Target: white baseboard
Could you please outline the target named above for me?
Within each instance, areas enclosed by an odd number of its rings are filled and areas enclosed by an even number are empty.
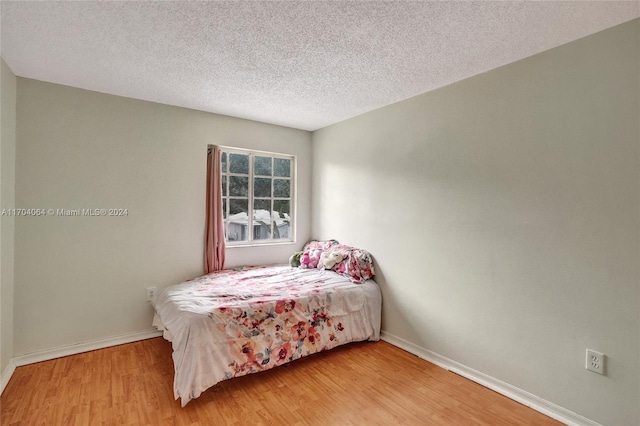
[[[16,367],[49,360],[90,351],[152,338],[162,336],[162,332],[155,330],[144,331],[131,333],[69,345],[48,349],[33,352],[12,358],[11,360]]]
[[[404,339],[382,331],[381,339],[438,366],[475,382],[550,417],[565,424],[573,426],[601,426],[600,424],[580,415],[523,390],[478,371],[431,351],[416,345]]]
[[[13,360],[10,360],[6,367],[4,368],[0,374],[0,395],[2,394],[5,388],[13,374],[15,370],[16,366],[13,362]]]

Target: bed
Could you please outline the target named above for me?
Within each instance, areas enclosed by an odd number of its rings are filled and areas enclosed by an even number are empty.
[[[308,263],[297,267],[282,265],[251,267],[220,271],[165,288],[152,302],[155,312],[153,323],[172,344],[175,374],[174,381],[174,397],[180,398],[182,407],[207,389],[224,380],[266,370],[309,355],[355,341],[380,340],[381,293],[378,285],[371,279],[345,274],[345,265],[354,264],[353,256],[346,256],[344,261],[330,269],[310,267]],[[307,243],[305,260],[309,260]]]

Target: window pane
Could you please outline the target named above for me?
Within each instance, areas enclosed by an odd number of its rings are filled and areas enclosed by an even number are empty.
[[[226,233],[227,241],[247,241],[247,237],[246,232],[247,224],[238,223],[234,221],[230,221],[227,225]]]
[[[274,158],[274,176],[286,177],[290,177],[291,167],[291,160],[288,159]]]
[[[227,176],[222,176],[222,194],[223,196],[227,196]]]
[[[223,213],[223,218],[226,219],[227,217],[227,209],[226,211],[227,199],[225,198],[223,198],[223,207],[222,205]]]
[[[256,240],[267,240],[271,238],[271,215],[268,210],[255,210],[255,216],[253,222],[253,238]]]
[[[229,153],[229,171],[232,173],[249,174],[249,156],[247,155]]]
[[[291,228],[290,221],[284,220],[274,222],[273,231],[273,239],[291,239],[291,234],[290,230]]]
[[[271,223],[270,200],[254,200],[254,232],[253,237],[257,240],[271,239]]]
[[[222,173],[226,173],[227,169],[227,154],[226,152],[222,152],[222,158],[221,163],[222,169]]]
[[[268,178],[254,178],[254,197],[271,197],[271,183],[272,179]]]
[[[272,157],[268,157],[254,156],[254,175],[271,176],[272,174],[272,163],[271,165]]]
[[[288,200],[274,200],[274,212],[278,213],[279,218],[286,219],[290,219],[290,201]]]
[[[229,196],[248,196],[248,177],[234,176],[229,176]]]
[[[237,220],[242,221],[242,220],[246,222],[248,217],[248,199],[229,199],[229,206],[230,220]]]
[[[230,213],[227,228],[227,241],[247,241],[248,210],[248,199],[229,199],[229,205]]]
[[[273,220],[274,218],[273,235],[273,239],[289,239],[290,237],[291,220],[290,211],[290,200],[274,200],[274,207]]]
[[[271,200],[267,200],[258,199],[254,200],[254,210],[261,210],[270,211],[271,209]]]
[[[290,197],[290,180],[280,179],[274,179],[274,197],[279,197],[286,198]]]

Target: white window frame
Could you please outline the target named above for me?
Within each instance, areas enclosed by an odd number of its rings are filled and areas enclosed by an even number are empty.
[[[222,176],[227,176],[227,189],[223,197],[226,201],[226,210],[224,213],[224,220],[226,246],[230,248],[235,247],[260,246],[271,245],[291,244],[296,242],[297,214],[296,216],[297,176],[297,158],[295,155],[248,149],[224,146],[220,146],[221,151],[227,154],[227,170],[222,172]],[[287,159],[291,161],[290,177],[285,177],[273,176],[274,171],[272,168],[272,177],[271,200],[287,200],[287,198],[281,197],[274,197],[273,192],[274,179],[290,179],[290,196],[288,199],[290,203],[290,234],[288,239],[254,239],[254,193],[254,157],[256,156]],[[228,231],[230,204],[231,197],[228,195],[230,184],[230,176],[248,176],[248,209],[247,240],[243,241],[232,241],[226,240],[226,236]],[[230,154],[249,155],[249,175],[239,174],[230,172]],[[233,197],[243,199],[246,197]]]

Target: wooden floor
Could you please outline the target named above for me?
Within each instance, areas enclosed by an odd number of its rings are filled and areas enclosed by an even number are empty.
[[[183,408],[173,398],[173,369],[170,344],[160,337],[17,368],[0,399],[0,422],[2,426],[21,425],[308,425],[556,425],[560,423],[479,385],[418,358],[385,342],[351,344],[305,358],[272,370],[226,381],[207,391]]]

